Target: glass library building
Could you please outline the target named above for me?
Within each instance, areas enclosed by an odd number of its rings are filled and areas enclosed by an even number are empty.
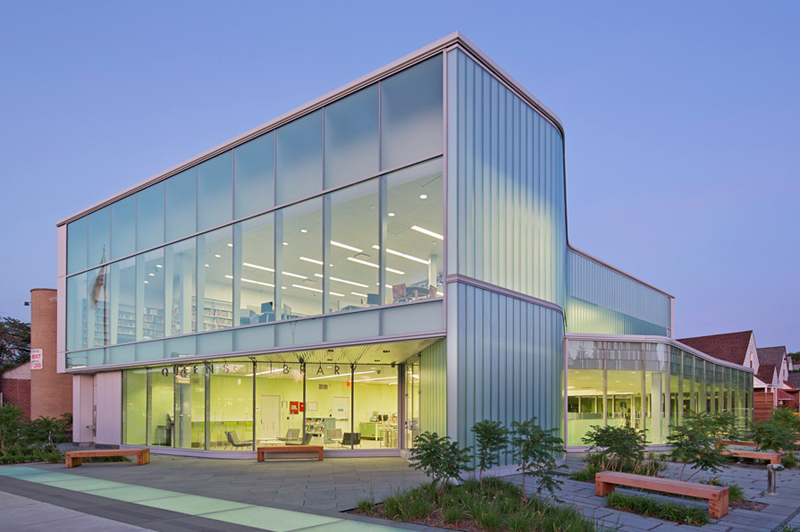
[[[563,129],[557,117],[458,32],[59,222],[58,319],[58,370],[74,375],[74,441],[151,447],[154,452],[248,458],[258,445],[304,443],[323,445],[327,456],[404,456],[418,433],[432,430],[472,446],[472,424],[485,418],[508,423],[535,418],[545,427],[557,427],[570,446],[582,446],[581,437],[591,425],[625,424],[646,430],[652,444],[661,444],[688,410],[725,410],[749,420],[752,408],[752,372],[707,356],[673,340],[673,297],[570,246],[567,237]]]

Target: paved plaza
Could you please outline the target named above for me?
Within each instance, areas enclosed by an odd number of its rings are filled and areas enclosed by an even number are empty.
[[[216,460],[154,455],[149,466],[115,463],[93,463],[67,470],[63,464],[0,466],[0,531],[27,532],[37,530],[125,532],[147,530],[171,531],[288,532],[296,530],[320,532],[378,532],[391,529],[432,530],[421,526],[370,519],[340,513],[355,506],[358,500],[371,496],[378,501],[402,489],[415,486],[426,478],[399,458],[334,458],[321,461],[279,461],[260,464],[250,460]],[[732,466],[716,476],[723,482],[735,482],[743,488],[748,499],[769,504],[760,512],[734,509],[725,517],[701,528],[675,524],[606,508],[603,499],[594,496],[593,484],[567,480],[558,496],[609,528],[627,532],[694,532],[773,532],[786,525],[800,527],[800,470],[779,472],[778,495],[766,495],[766,471],[764,466]],[[582,467],[581,455],[570,455],[566,462],[572,471]],[[676,478],[680,468],[672,463],[667,474]]]

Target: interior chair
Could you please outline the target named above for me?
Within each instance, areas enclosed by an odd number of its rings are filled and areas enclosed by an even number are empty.
[[[286,445],[308,445],[311,441],[313,434],[309,433],[306,433],[302,442],[298,441],[288,441],[287,440]]]
[[[329,428],[326,432],[326,440],[340,442],[342,439],[342,428]]]
[[[361,432],[357,433],[344,433],[341,443],[342,447],[361,446]]]
[[[247,447],[252,448],[252,442],[243,442],[239,440],[237,434],[234,432],[229,431],[225,431],[225,435],[227,440],[228,445],[234,446],[234,449],[242,447]]]
[[[406,291],[406,285],[404,282],[403,284],[393,285],[392,288],[392,292],[393,302],[396,303],[405,302],[409,301]]]
[[[294,428],[287,429],[286,437],[282,438],[279,438],[279,440],[288,442],[298,440],[300,437],[300,429]]]

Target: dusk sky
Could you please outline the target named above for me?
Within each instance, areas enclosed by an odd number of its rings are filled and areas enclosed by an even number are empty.
[[[567,211],[570,244],[676,296],[676,338],[753,329],[758,347],[785,345],[791,351],[800,351],[800,213],[800,2],[679,1],[666,3],[574,1],[550,2],[36,2],[4,2],[0,24],[0,200],[2,207],[0,313],[29,321],[29,289],[56,286],[56,222],[74,213],[395,60],[454,31],[460,31],[560,117],[566,132]]]

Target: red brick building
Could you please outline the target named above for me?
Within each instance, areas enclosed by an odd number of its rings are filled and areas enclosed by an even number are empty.
[[[31,418],[31,377],[30,362],[6,371],[0,374],[0,394],[2,397],[2,404],[12,404],[21,407],[24,411],[26,417]]]

